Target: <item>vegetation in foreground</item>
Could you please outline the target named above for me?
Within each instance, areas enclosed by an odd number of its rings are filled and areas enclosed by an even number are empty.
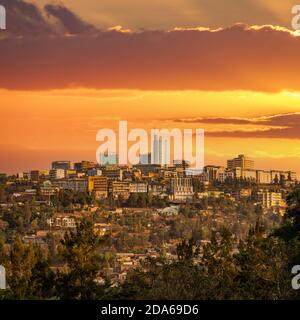
[[[267,236],[263,224],[258,220],[255,226],[251,228],[247,239],[239,242],[239,247],[235,248],[232,233],[224,227],[220,233],[213,234],[211,242],[202,246],[197,245],[193,239],[183,240],[177,248],[177,258],[174,262],[166,259],[163,254],[158,258],[154,259],[148,258],[137,268],[131,271],[123,285],[112,287],[105,275],[102,258],[99,254],[99,249],[108,239],[100,238],[94,231],[92,218],[85,218],[78,224],[75,231],[67,231],[59,246],[58,253],[63,266],[62,270],[57,271],[50,267],[48,256],[43,252],[39,246],[23,243],[17,235],[9,251],[3,243],[0,246],[0,258],[7,271],[7,278],[9,289],[0,291],[0,299],[269,299],[273,300],[282,299],[298,299],[300,294],[291,287],[291,270],[293,265],[300,264],[300,190],[296,190],[290,194],[287,200],[288,206],[287,214],[281,227]],[[95,279],[100,276],[106,280],[99,283]]]

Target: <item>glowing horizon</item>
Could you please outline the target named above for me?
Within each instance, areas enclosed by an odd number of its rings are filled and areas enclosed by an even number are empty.
[[[101,128],[115,128],[119,120],[128,120],[131,128],[166,128],[205,128],[205,164],[226,165],[226,160],[240,153],[246,154],[256,159],[256,168],[267,169],[283,169],[297,171],[300,157],[300,149],[297,144],[299,134],[293,123],[297,123],[300,110],[300,94],[295,92],[265,93],[238,91],[231,92],[177,91],[170,92],[121,90],[101,90],[79,89],[74,90],[36,91],[32,92],[1,90],[0,94],[2,102],[10,107],[2,110],[2,115],[7,120],[1,124],[0,133],[5,139],[5,143],[1,143],[0,171],[11,173],[37,168],[49,168],[52,160],[67,159],[72,161],[89,160],[95,161],[95,153],[97,148],[96,133]],[[287,136],[282,134],[285,129]]]

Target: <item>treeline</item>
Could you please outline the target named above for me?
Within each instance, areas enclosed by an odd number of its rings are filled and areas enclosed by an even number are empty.
[[[293,289],[291,284],[292,276],[291,271],[294,265],[300,265],[300,189],[288,195],[287,201],[288,205],[287,214],[282,226],[269,235],[266,235],[263,225],[258,220],[254,227],[250,229],[248,239],[241,241],[236,249],[233,235],[225,228],[218,234],[213,235],[210,243],[200,247],[192,240],[182,242],[177,248],[178,260],[171,262],[163,257],[156,259],[147,259],[140,267],[129,274],[126,281],[112,297],[132,299],[218,299],[266,299],[270,300],[289,299],[300,299],[300,292]]]
[[[101,251],[105,246],[106,239],[101,238],[95,233],[92,219],[84,218],[77,226],[76,231],[67,231],[58,248],[58,255],[60,263],[54,268],[49,260],[49,254],[38,246],[23,243],[18,235],[11,246],[0,242],[0,262],[6,267],[7,275],[8,289],[0,292],[1,299],[190,299],[267,299],[271,300],[288,299],[298,299],[300,295],[299,291],[293,290],[291,284],[292,277],[291,270],[294,265],[300,264],[300,189],[288,195],[287,201],[288,205],[287,214],[281,227],[267,235],[263,225],[259,219],[251,229],[246,240],[237,242],[235,237],[228,229],[224,228],[220,232],[212,234],[211,241],[204,245],[200,245],[192,239],[183,241],[177,248],[177,259],[173,261],[168,260],[162,252],[161,257],[154,259],[146,259],[140,266],[129,273],[125,282],[117,287],[111,285]]]
[[[245,241],[240,244],[238,253],[234,253],[231,233],[224,229],[219,239],[213,238],[211,243],[200,248],[191,240],[184,242],[178,247],[178,260],[171,262],[164,258],[154,259],[147,259],[140,267],[129,274],[126,281],[116,294],[116,292],[111,296],[120,299],[165,299],[169,300],[184,299],[189,300],[252,299],[274,300],[281,299],[296,299],[300,297],[298,293],[291,288],[291,270],[289,262],[288,248],[283,241],[273,238],[264,238],[256,231]]]
[[[137,208],[163,208],[167,206],[169,202],[166,196],[165,198],[155,195],[150,194],[152,193],[131,193],[128,198],[129,199],[124,199],[122,195],[119,195],[118,198],[114,198],[110,194],[108,201],[110,208],[124,207]]]
[[[99,253],[99,249],[103,244],[105,240],[99,237],[95,232],[92,220],[86,218],[77,224],[76,231],[67,231],[58,248],[58,257],[61,263],[55,267],[51,267],[51,264],[47,250],[43,250],[40,246],[31,244],[25,244],[18,235],[11,246],[6,245],[0,242],[0,264],[4,265],[6,269],[8,290],[0,290],[0,299],[98,299],[102,297],[105,286],[97,284],[97,277],[104,276],[101,272],[103,264],[103,259]]]

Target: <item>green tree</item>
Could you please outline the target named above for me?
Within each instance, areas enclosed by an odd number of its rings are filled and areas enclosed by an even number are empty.
[[[287,197],[286,201],[288,206],[284,222],[282,226],[282,227],[275,231],[275,234],[286,241],[296,240],[299,241],[300,237],[300,189],[296,189],[296,190],[289,194]]]
[[[24,299],[32,295],[31,279],[32,273],[32,268],[34,267],[35,261],[34,251],[32,245],[28,245],[24,244],[19,236],[17,236],[14,241],[10,253],[9,261],[6,261],[8,265],[8,284],[13,293],[13,297],[16,299]]]
[[[103,243],[103,240],[94,231],[93,223],[90,219],[84,218],[77,225],[76,231],[67,231],[61,243],[60,251],[60,255],[67,266],[67,271],[58,274],[57,283],[57,296],[63,299],[96,299],[100,297],[103,292],[103,287],[99,285],[95,281],[100,272],[100,258],[98,250]]]
[[[41,299],[51,298],[51,297],[55,296],[55,274],[50,267],[50,263],[48,258],[48,254],[43,252],[39,246],[34,248],[35,259],[35,263],[31,271],[31,276],[30,283],[32,291],[32,295],[34,298]]]
[[[287,268],[288,262],[288,257],[286,245],[282,240],[271,237],[265,237],[263,228],[258,225],[251,229],[249,236],[246,241],[241,242],[238,252],[235,256],[235,263],[239,271],[235,281],[235,297],[238,299],[253,299],[274,300],[291,298],[293,294],[290,283],[290,272]]]

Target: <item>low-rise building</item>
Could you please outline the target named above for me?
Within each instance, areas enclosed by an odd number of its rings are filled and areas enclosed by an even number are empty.
[[[210,190],[212,191],[200,192],[197,193],[199,199],[208,198],[217,198],[224,197],[224,192],[220,191],[214,191]]]
[[[170,187],[171,198],[174,200],[185,202],[185,201],[192,200],[194,195],[192,182],[192,178],[172,178],[170,181],[171,189]]]
[[[206,179],[206,181],[212,182],[213,181],[217,181],[224,182],[225,180],[225,168],[221,166],[216,166],[210,165],[204,167],[204,175]]]
[[[256,179],[257,183],[262,184],[270,184],[271,182],[271,173],[270,171],[258,170],[256,172]]]
[[[94,192],[97,198],[107,198],[108,194],[108,178],[103,176],[89,176],[88,179],[88,191],[90,192]]]
[[[129,189],[130,193],[147,193],[148,191],[148,184],[145,182],[131,182],[129,186]]]
[[[111,182],[109,186],[109,190],[112,195],[114,198],[118,198],[120,196],[124,198],[124,199],[128,199],[129,197],[130,191],[130,187],[129,182],[123,181],[111,181]]]
[[[88,180],[85,178],[76,178],[74,179],[66,179],[54,180],[52,183],[52,185],[61,189],[66,189],[71,190],[76,192],[80,191],[83,192],[87,192],[88,190]]]
[[[281,180],[292,181],[294,182],[297,181],[297,177],[296,172],[290,171],[289,171],[271,170],[271,182],[273,183],[277,183],[281,181]]]
[[[256,181],[256,170],[249,169],[247,170],[242,170],[242,178],[247,180]]]
[[[102,237],[103,236],[107,234],[111,229],[111,225],[106,223],[95,223],[94,226],[94,230],[98,235]]]
[[[77,215],[62,214],[64,213],[60,214],[56,214],[51,218],[47,219],[47,223],[50,227],[63,228],[75,228],[76,226],[76,221],[79,216]]]
[[[44,182],[42,186],[40,188],[40,195],[46,197],[50,197],[56,194],[57,190],[57,188],[53,187],[50,182],[51,181],[47,181],[45,182]]]
[[[30,180],[33,182],[39,182],[39,181],[47,179],[48,175],[49,175],[49,171],[47,170],[31,170],[29,176],[30,176]]]
[[[267,190],[262,190],[258,192],[257,197],[258,195],[258,200],[262,205],[265,208],[270,208],[284,206],[284,202],[282,198],[282,194],[277,192],[270,192]]]

